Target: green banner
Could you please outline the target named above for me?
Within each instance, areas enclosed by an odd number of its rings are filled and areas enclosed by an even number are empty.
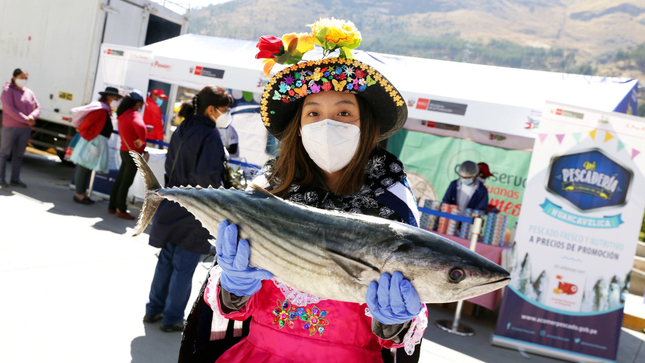
[[[500,212],[508,215],[507,230],[513,229],[520,212],[522,198],[531,157],[531,152],[504,149],[486,145],[482,145],[468,140],[437,136],[419,132],[406,130],[402,130],[388,140],[388,151],[399,157],[408,171],[414,172],[425,178],[434,189],[440,201],[451,181],[458,178],[456,171],[461,162],[468,160],[487,163],[494,176],[487,179],[485,184],[489,191],[489,203],[495,205]]]

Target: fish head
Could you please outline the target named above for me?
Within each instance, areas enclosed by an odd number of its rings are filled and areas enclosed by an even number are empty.
[[[478,254],[444,237],[420,229],[397,241],[382,270],[389,272],[400,271],[413,284],[423,303],[441,303],[462,300],[485,294],[503,287],[510,282],[510,275],[508,271]]]

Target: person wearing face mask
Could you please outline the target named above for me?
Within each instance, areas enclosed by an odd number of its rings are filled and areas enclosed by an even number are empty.
[[[102,154],[95,159],[102,160],[104,165],[100,168],[97,162],[92,162],[90,167],[89,160],[78,155],[79,149],[75,149],[75,153],[72,154],[71,160],[77,164],[75,175],[75,193],[72,200],[77,203],[87,205],[92,204],[95,202],[87,196],[86,189],[90,179],[92,170],[103,171],[108,170],[109,150],[107,145],[107,141],[111,136],[113,131],[112,114],[112,109],[116,109],[122,97],[116,88],[112,87],[106,87],[105,91],[99,92],[100,98],[98,103],[92,103],[84,107],[89,113],[83,118],[77,131],[84,140],[91,141],[100,136],[105,147],[100,148]]]
[[[183,331],[184,322],[184,311],[190,295],[192,277],[201,255],[210,253],[210,244],[208,240],[213,238],[194,216],[178,204],[164,199],[154,215],[150,232],[149,244],[161,249],[150,291],[143,322],[152,323],[162,319],[160,329],[165,332]],[[224,150],[216,125],[228,122],[225,118],[233,101],[231,95],[221,87],[207,86],[196,95],[191,103],[184,103],[179,113],[186,118],[174,133],[170,141],[165,166],[165,184],[167,188],[182,186],[212,186],[216,188],[222,185]]]
[[[332,57],[295,64],[277,73],[269,80],[261,100],[261,118],[269,133],[281,141],[279,155],[265,165],[252,183],[287,201],[317,208],[369,215],[418,226],[418,216],[415,199],[408,184],[402,161],[377,145],[402,128],[407,118],[407,108],[400,94],[384,76],[367,64],[353,59]],[[203,362],[375,362],[392,361],[391,349],[397,348],[397,362],[417,361],[420,341],[427,322],[426,311],[411,283],[399,272],[385,273],[369,285],[365,304],[328,300],[293,288],[278,280],[268,271],[248,267],[248,249],[255,241],[238,240],[237,226],[224,221],[219,226],[217,240],[217,262],[220,268],[213,272],[189,319],[179,360],[213,351]],[[308,49],[305,42],[314,41],[304,37],[288,47],[280,38],[261,37],[259,58],[277,57],[275,49],[262,54],[263,41],[274,41],[276,49]],[[345,30],[354,29],[353,37],[361,37],[352,23],[332,20]],[[248,335],[229,348],[230,344],[248,331]],[[210,332],[212,341],[199,335],[204,331]],[[238,324],[249,318],[251,323]]]
[[[478,210],[487,211],[489,198],[487,189],[482,182],[478,180],[479,169],[477,164],[472,161],[465,161],[459,165],[458,171],[459,178],[451,182],[443,198],[442,203],[452,204],[457,205],[462,212],[468,208]]]
[[[26,87],[29,77],[27,72],[19,68],[14,70],[11,81],[5,84],[0,99],[3,107],[2,122],[3,127],[0,148],[0,188],[5,188],[10,187],[5,178],[6,165],[10,156],[12,161],[11,176],[10,182],[11,186],[26,188],[26,184],[20,180],[20,173],[24,155],[30,136],[32,128],[40,114],[40,105],[37,100],[34,93]]]
[[[144,116],[144,122],[147,128],[148,134],[147,133],[148,138],[152,140],[163,141],[164,135],[162,112],[160,108],[163,104],[163,101],[168,99],[168,96],[160,89],[157,88],[150,91],[150,96],[146,100],[146,106]]]
[[[146,128],[141,113],[145,101],[141,93],[137,90],[133,90],[126,96],[121,101],[117,109],[118,128],[121,144],[120,150],[121,164],[118,174],[111,189],[108,207],[108,213],[113,214],[118,218],[133,220],[137,218],[127,211],[127,199],[128,191],[134,180],[137,170],[137,168],[129,152],[133,151],[144,154],[146,143]]]

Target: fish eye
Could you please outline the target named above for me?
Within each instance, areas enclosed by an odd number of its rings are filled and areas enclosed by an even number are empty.
[[[464,270],[461,268],[458,267],[451,269],[448,274],[449,282],[453,283],[457,283],[464,279],[466,275]]]

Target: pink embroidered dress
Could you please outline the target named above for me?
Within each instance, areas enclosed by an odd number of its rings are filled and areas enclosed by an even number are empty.
[[[263,281],[262,287],[241,310],[228,314],[221,313],[222,309],[218,297],[218,271],[213,270],[204,297],[205,301],[214,311],[214,319],[219,315],[229,319],[241,321],[252,317],[249,335],[219,358],[216,362],[323,362],[327,363],[340,362],[382,362],[381,348],[402,347],[405,342],[396,346],[391,340],[381,340],[371,330],[372,319],[365,304],[361,304],[322,299],[293,289],[275,279]],[[425,309],[413,322],[405,338],[413,346],[422,336],[427,321]]]

